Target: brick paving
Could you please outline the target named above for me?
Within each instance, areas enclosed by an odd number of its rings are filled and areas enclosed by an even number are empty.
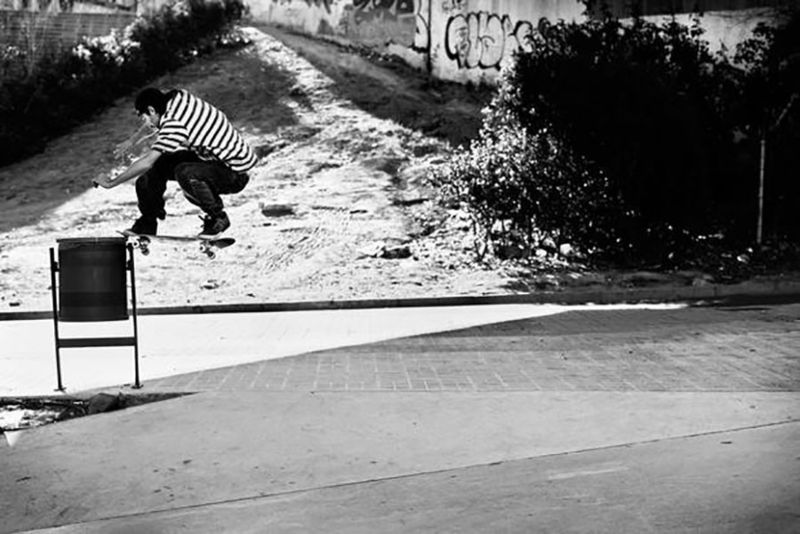
[[[687,392],[730,391],[800,391],[800,304],[754,307],[697,307],[667,310],[574,311],[548,316],[354,346],[158,379],[147,382],[148,390],[189,391],[416,391],[666,391]]]

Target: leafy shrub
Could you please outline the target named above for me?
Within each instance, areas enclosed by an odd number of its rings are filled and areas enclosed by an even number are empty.
[[[143,85],[156,76],[175,69],[193,60],[197,55],[209,52],[219,46],[238,45],[239,41],[230,37],[231,27],[243,15],[245,8],[242,0],[227,0],[207,3],[200,0],[185,0],[164,7],[151,17],[138,19],[122,32],[114,31],[108,36],[84,39],[70,49],[60,50],[53,48],[38,56],[35,62],[31,61],[26,51],[16,47],[0,48],[0,147],[0,165],[8,164],[42,150],[48,140],[67,131],[110,104],[117,98]]]
[[[438,178],[445,188],[445,194],[465,202],[470,208],[478,235],[482,235],[481,254],[490,249],[501,257],[529,256],[534,249],[559,243],[579,243],[591,251],[595,244],[610,239],[603,234],[610,225],[606,219],[615,215],[619,204],[608,193],[608,185],[602,173],[591,174],[585,162],[548,128],[533,132],[521,127],[517,117],[510,113],[516,95],[510,86],[504,84],[486,112],[484,126],[468,149],[458,151]]]
[[[755,225],[757,148],[748,134],[764,115],[756,112],[796,91],[800,76],[786,77],[787,67],[781,71],[786,87],[774,84],[774,76],[765,82],[765,65],[786,60],[769,59],[777,41],[795,43],[800,32],[794,29],[794,40],[763,29],[759,41],[750,42],[734,60],[710,52],[698,19],[689,27],[672,20],[658,24],[636,17],[628,24],[608,17],[581,23],[541,21],[531,38],[530,52],[518,52],[514,66],[502,75],[498,94],[486,112],[480,137],[467,148],[461,148],[439,178],[453,183],[452,192],[467,204],[480,228],[504,220],[506,237],[530,252],[543,235],[578,247],[597,261],[611,261],[619,264],[686,265],[706,243],[723,241],[734,247],[751,242]],[[764,96],[767,88],[783,97]],[[485,231],[487,243],[498,238]]]
[[[732,176],[723,154],[729,152],[733,137],[725,108],[735,87],[727,63],[710,54],[699,25],[687,27],[673,21],[657,25],[637,18],[630,26],[612,19],[582,23],[542,23],[534,37],[534,52],[519,55],[515,78],[509,81],[520,89],[523,126],[530,129],[555,128],[580,153],[608,175],[612,186],[638,218],[625,239],[636,245],[648,239],[647,231],[657,227],[673,227],[677,232],[709,230],[722,217],[715,193]],[[522,113],[531,108],[537,113]]]

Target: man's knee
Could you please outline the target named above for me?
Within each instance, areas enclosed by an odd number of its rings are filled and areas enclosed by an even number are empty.
[[[232,184],[231,193],[238,193],[242,191],[247,185],[250,179],[248,173],[237,173],[233,179]]]
[[[187,198],[195,204],[203,202],[210,193],[208,186],[201,178],[197,176],[196,169],[196,165],[189,163],[177,165],[175,172],[175,178]]]

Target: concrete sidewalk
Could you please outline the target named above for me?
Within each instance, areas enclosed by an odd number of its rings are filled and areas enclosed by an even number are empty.
[[[513,460],[325,486],[226,500],[203,506],[170,507],[158,511],[87,522],[36,532],[95,534],[145,534],[187,532],[261,533],[266,532],[425,533],[528,533],[532,532],[634,534],[648,532],[735,533],[797,533],[797,488],[786,484],[798,475],[797,460],[791,452],[800,437],[800,423],[783,425],[591,450],[579,453]]]
[[[23,431],[14,447],[0,451],[0,533],[42,529],[54,532],[737,532],[792,532],[800,528],[800,468],[796,447],[800,434],[800,304],[737,307],[545,307],[529,306],[327,312],[289,318],[287,314],[242,316],[154,317],[141,330],[163,328],[163,345],[180,353],[157,379],[143,363],[143,391],[199,392],[174,399]],[[215,364],[202,369],[179,371],[202,354]],[[215,327],[250,332],[227,339],[214,338]],[[46,320],[26,334],[32,343],[50,326]],[[130,381],[130,355],[113,356],[124,363],[119,372]],[[142,362],[161,359],[152,338]],[[331,338],[314,346],[315,332],[327,332]],[[74,369],[66,386],[82,383]],[[74,356],[65,356],[65,366],[74,366]]]
[[[573,309],[676,309],[680,304],[650,305],[567,306],[550,304],[501,304],[480,306],[456,306],[245,313],[217,313],[140,316],[138,320],[141,382],[146,383],[154,379],[260,361],[266,361],[309,352],[516,320],[558,314]],[[0,397],[57,395],[57,386],[53,321],[49,319],[0,321]],[[133,351],[131,347],[61,349],[62,382],[69,394],[133,383],[134,375]],[[132,336],[132,320],[117,322],[59,323],[59,338]]]

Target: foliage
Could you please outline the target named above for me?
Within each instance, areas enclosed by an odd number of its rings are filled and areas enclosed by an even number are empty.
[[[491,247],[501,257],[529,256],[534,249],[553,243],[575,242],[591,248],[593,243],[607,239],[603,234],[610,224],[604,218],[613,216],[616,211],[616,200],[606,195],[607,184],[602,172],[594,175],[587,172],[587,165],[561,140],[546,128],[533,133],[522,127],[508,106],[499,103],[516,97],[507,85],[493,100],[478,139],[473,141],[469,149],[457,152],[439,177],[445,194],[462,200],[470,207],[478,234],[483,236],[482,253]]]
[[[113,31],[107,36],[83,39],[73,47],[66,49],[51,48],[39,53],[35,62],[28,57],[35,51],[11,46],[0,49],[0,132],[0,166],[19,160],[43,149],[48,140],[67,131],[110,104],[117,98],[143,85],[155,77],[192,61],[197,55],[209,52],[216,47],[239,43],[231,35],[232,25],[243,15],[245,8],[241,0],[227,0],[207,3],[201,0],[185,0],[164,7],[151,17],[141,17],[121,32]]]
[[[797,178],[797,170],[800,166],[800,153],[797,149],[800,144],[800,11],[795,11],[781,27],[759,25],[751,38],[745,41],[737,50],[734,61],[743,71],[740,87],[740,105],[738,121],[747,138],[742,147],[751,153],[759,153],[759,142],[763,139],[766,150],[765,173],[765,226],[774,238],[799,241],[800,237],[800,212],[796,209],[800,198],[800,182]],[[758,173],[754,167],[751,172],[754,176]]]
[[[751,135],[764,120],[762,114],[797,91],[797,71],[786,65],[787,50],[797,52],[797,14],[789,25],[777,30],[762,27],[734,58],[710,52],[698,17],[689,27],[672,20],[656,24],[635,16],[628,24],[609,17],[581,22],[542,22],[532,36],[528,52],[518,52],[514,66],[503,72],[497,96],[485,112],[481,137],[458,152],[439,178],[453,195],[467,205],[480,228],[501,226],[504,238],[529,253],[540,246],[542,235],[581,250],[591,261],[630,265],[680,266],[690,264],[704,244],[721,242],[731,249],[743,248],[754,237],[758,151]],[[498,240],[497,235],[484,231],[485,244]],[[792,113],[784,126],[798,132]],[[775,188],[782,177],[773,172]],[[773,220],[773,234],[780,228]],[[800,196],[793,192],[795,206]]]
[[[723,216],[714,196],[722,177],[730,175],[723,155],[732,142],[731,124],[726,124],[724,107],[730,100],[730,70],[709,52],[698,23],[689,28],[674,21],[658,24],[636,18],[630,26],[613,19],[575,23],[542,24],[534,38],[535,53],[521,55],[513,82],[522,93],[521,108],[537,110],[535,114],[522,114],[524,127],[535,130],[552,126],[599,171],[607,173],[613,193],[619,194],[629,208],[627,217],[619,222],[618,232],[626,245],[638,249],[651,242],[653,231],[662,239],[681,241],[686,232],[713,231]],[[616,252],[609,243],[608,252]]]

